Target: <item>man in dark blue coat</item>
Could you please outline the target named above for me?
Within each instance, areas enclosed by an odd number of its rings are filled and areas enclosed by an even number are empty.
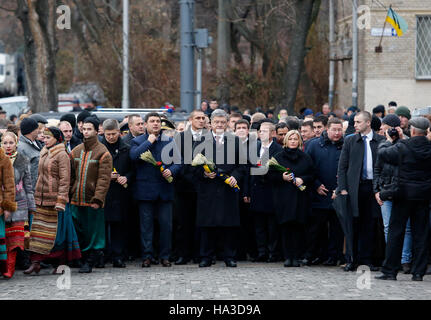
[[[157,217],[160,225],[160,252],[159,257],[163,266],[168,267],[172,266],[169,260],[171,252],[172,220],[172,202],[174,198],[174,186],[167,181],[170,177],[175,177],[181,167],[181,158],[173,139],[160,134],[161,130],[161,119],[159,113],[148,113],[145,117],[145,124],[147,133],[135,138],[131,142],[130,156],[136,165],[136,178],[133,193],[135,199],[139,201],[139,208],[143,262],[142,267],[150,267],[151,262],[154,258],[153,254],[153,227],[154,217]],[[140,158],[141,154],[149,150],[156,161],[161,161],[166,169],[162,172],[153,165],[144,161]]]
[[[337,265],[338,260],[342,260],[343,240],[344,236],[339,221],[333,208],[331,196],[337,185],[337,169],[343,143],[343,132],[342,121],[336,118],[328,120],[327,129],[319,138],[311,140],[304,151],[309,154],[313,161],[316,171],[316,178],[314,185],[312,199],[312,213],[310,217],[308,231],[308,246],[306,256],[308,260],[315,261],[316,258],[322,261],[328,259],[322,263],[328,266],[333,266]],[[329,225],[329,239],[328,236],[328,223]]]

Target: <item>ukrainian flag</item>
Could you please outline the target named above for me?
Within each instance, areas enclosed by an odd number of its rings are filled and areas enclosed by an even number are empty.
[[[391,8],[389,8],[388,13],[386,18],[386,22],[390,23],[396,31],[398,37],[402,36],[408,29],[408,26],[405,20],[400,16]]]

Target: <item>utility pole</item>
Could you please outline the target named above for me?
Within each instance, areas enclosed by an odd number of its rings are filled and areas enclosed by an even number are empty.
[[[353,32],[352,39],[353,43],[352,64],[352,106],[358,107],[358,38],[357,15],[357,0],[353,0],[352,19],[352,34]]]
[[[123,0],[123,89],[122,108],[125,109],[129,108],[129,0]]]
[[[181,108],[188,112],[192,112],[194,108],[194,67],[194,32],[193,28],[194,20],[194,0],[179,0],[180,7],[181,39],[180,78]]]
[[[196,99],[195,108],[196,110],[200,108],[202,92],[202,49],[198,48],[197,49],[198,54],[197,58],[196,67],[197,67],[196,72]]]
[[[331,110],[333,109],[334,91],[334,80],[335,68],[335,64],[334,57],[335,59],[334,44],[334,33],[335,29],[334,14],[335,16],[334,9],[334,0],[329,0],[329,41],[330,45],[329,78],[329,92],[328,103]]]

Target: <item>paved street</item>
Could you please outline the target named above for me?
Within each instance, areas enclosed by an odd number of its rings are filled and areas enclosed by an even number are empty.
[[[211,299],[267,299],[271,300],[284,299],[409,299],[431,299],[431,276],[426,276],[423,282],[412,282],[409,275],[398,275],[398,281],[378,281],[373,278],[379,273],[372,272],[370,289],[358,290],[357,283],[360,274],[342,271],[339,267],[316,267],[284,268],[281,263],[262,263],[240,262],[237,269],[227,268],[220,262],[210,268],[198,268],[197,265],[175,266],[167,269],[157,265],[147,269],[140,268],[140,262],[130,263],[126,269],[107,268],[94,270],[92,274],[79,274],[77,269],[72,269],[70,289],[58,289],[57,282],[63,287],[67,287],[67,281],[58,281],[59,276],[50,274],[52,269],[41,270],[40,275],[25,276],[19,270],[12,280],[0,280],[0,299],[84,299],[132,299],[188,300]]]

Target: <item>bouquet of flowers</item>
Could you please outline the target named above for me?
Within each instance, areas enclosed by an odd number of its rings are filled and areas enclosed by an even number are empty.
[[[115,174],[119,174],[118,173],[115,168],[114,166],[113,171],[113,173]],[[126,183],[122,186],[125,188],[129,187],[128,186],[128,184]]]
[[[216,167],[214,163],[206,158],[205,156],[200,153],[196,155],[196,156],[193,160],[191,165],[194,166],[202,166],[205,172],[210,173],[216,172],[217,176],[218,177],[222,179],[224,183],[230,185],[229,181],[230,177],[231,176],[221,173],[217,173],[216,171]],[[240,190],[240,189],[237,183],[233,187],[236,193]]]
[[[153,156],[151,152],[151,151],[148,150],[140,155],[140,159],[141,159],[146,162],[151,164],[157,168],[159,168],[160,172],[162,172],[166,169],[165,168],[161,161],[156,161]],[[172,183],[173,179],[173,177],[171,176],[167,178],[164,178],[170,183]]]
[[[277,160],[273,157],[268,161],[268,168],[270,168],[277,171],[284,172],[282,173],[287,172],[288,174],[292,174],[293,178],[293,182],[296,186],[296,179],[292,171],[288,168],[286,168],[280,165]],[[298,187],[300,191],[304,191],[306,188],[306,186],[302,185],[298,186]]]

